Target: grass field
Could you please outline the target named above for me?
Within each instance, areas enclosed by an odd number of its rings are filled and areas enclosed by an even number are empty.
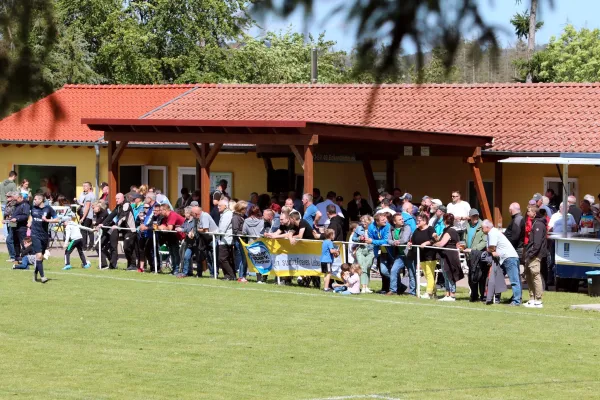
[[[570,304],[597,302],[583,294],[547,293],[544,310],[470,304],[465,293],[459,302],[448,304],[400,296],[392,298],[376,295],[342,296],[322,293],[312,289],[226,282],[191,278],[179,280],[169,276],[120,271],[81,270],[63,271],[59,258],[46,263],[48,284],[32,283],[32,271],[11,271],[6,264],[0,268],[0,398],[5,399],[323,399],[327,398],[350,399],[372,398],[387,399],[531,399],[600,398],[600,313],[567,310]]]

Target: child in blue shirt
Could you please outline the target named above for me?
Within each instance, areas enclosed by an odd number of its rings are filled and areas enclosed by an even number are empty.
[[[324,235],[325,235],[325,239],[322,244],[322,252],[320,260],[321,263],[322,273],[325,274],[324,285],[324,291],[327,292],[333,291],[329,286],[331,278],[332,266],[335,257],[339,257],[339,249],[335,248],[333,244],[333,240],[335,236],[335,231],[331,229],[326,229]]]

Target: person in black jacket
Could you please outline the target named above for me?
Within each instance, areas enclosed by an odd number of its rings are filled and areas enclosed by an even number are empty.
[[[344,232],[344,218],[337,215],[337,211],[335,205],[331,204],[326,207],[327,218],[329,218],[330,222],[327,229],[331,229],[335,232],[335,236],[333,241],[345,241]],[[314,230],[314,239],[325,240],[326,238],[325,233],[320,233]]]
[[[529,217],[533,219],[532,227],[529,238],[529,242],[526,249],[525,256],[525,272],[529,290],[530,300],[523,306],[531,308],[543,308],[542,300],[543,286],[541,275],[541,260],[546,257],[547,249],[547,237],[546,218],[541,215],[537,206],[529,206],[527,213]]]
[[[348,236],[349,230],[349,225],[350,221],[349,219],[349,215],[347,211],[343,206],[343,202],[344,200],[342,196],[337,196],[336,199],[336,203],[339,207],[343,215],[343,234],[344,240],[346,240]]]
[[[17,200],[14,211],[12,214],[11,222],[16,223],[16,227],[13,228],[13,241],[15,252],[15,261],[20,261],[23,243],[24,240],[27,235],[27,225],[30,214],[30,206],[28,202],[24,200],[22,193],[18,192],[15,199]]]
[[[523,259],[523,251],[525,235],[525,230],[526,218],[522,217],[520,206],[518,203],[512,203],[509,208],[509,210],[512,216],[512,220],[504,233],[504,234],[515,249],[521,260]]]
[[[234,250],[233,255],[235,266],[235,271],[238,277],[238,282],[246,283],[247,281],[246,277],[247,273],[247,265],[240,237],[233,237],[233,246]],[[233,235],[243,235],[243,227],[248,203],[242,200],[236,203],[231,221],[232,231]]]
[[[92,207],[94,212],[93,223],[94,229],[101,225],[108,215],[108,213],[105,208],[105,203],[102,201],[98,201],[93,203]],[[100,268],[104,269],[108,268],[108,261],[107,254],[109,250],[110,246],[110,236],[107,231],[103,232],[102,231],[101,250],[99,255],[100,261]]]
[[[360,221],[360,217],[364,215],[372,215],[373,211],[367,201],[361,197],[361,192],[356,191],[353,196],[353,200],[348,203],[347,208],[348,215],[349,221]]]
[[[107,217],[102,221],[101,226],[111,226],[111,230],[105,230],[103,234],[110,234],[110,263],[109,268],[116,269],[118,260],[118,242],[121,235],[123,236],[123,246],[125,254],[127,260],[128,270],[137,270],[137,263],[135,251],[137,239],[137,232],[132,210],[130,203],[125,201],[125,197],[121,192],[115,196],[117,205]],[[125,228],[128,230],[116,230],[117,227],[121,228]],[[116,223],[112,223],[116,216]]]

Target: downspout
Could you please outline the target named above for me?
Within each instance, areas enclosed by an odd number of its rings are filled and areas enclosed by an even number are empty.
[[[94,146],[96,157],[96,163],[95,178],[96,198],[99,198],[99,187],[100,183],[99,179],[100,169],[100,151],[99,144],[95,142]]]

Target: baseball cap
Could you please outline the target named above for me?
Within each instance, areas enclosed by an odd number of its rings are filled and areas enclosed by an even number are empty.
[[[198,207],[199,205],[200,204],[196,201],[192,201],[190,204],[191,207]]]
[[[469,212],[469,217],[475,216],[475,215],[479,216],[479,212],[478,210],[473,208]]]
[[[443,204],[441,200],[439,199],[433,199],[432,202],[433,203],[439,206],[442,206]]]
[[[438,208],[438,210],[442,211],[444,213],[448,212],[447,211],[447,207],[443,205],[440,205]]]
[[[532,199],[536,201],[536,202],[542,200],[542,196],[543,197],[540,193],[536,193],[534,194]]]
[[[404,193],[404,195],[399,198],[402,200],[406,200],[404,199],[411,201],[412,201],[413,196],[409,193]]]
[[[528,204],[531,205],[536,205],[537,203],[538,202],[534,199],[530,200]]]

